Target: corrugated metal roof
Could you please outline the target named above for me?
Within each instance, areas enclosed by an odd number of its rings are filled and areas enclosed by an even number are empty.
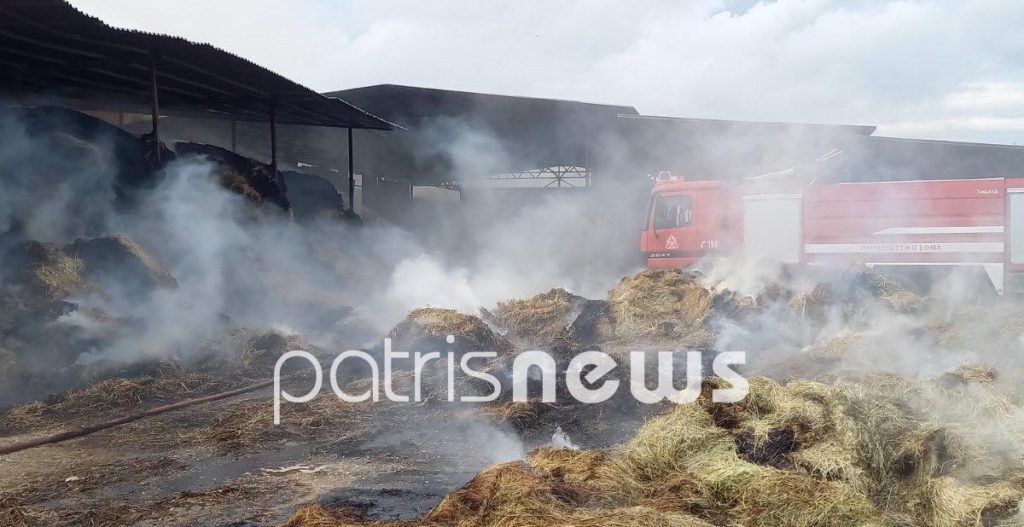
[[[1024,147],[1018,146],[933,140],[911,139],[873,136],[860,138],[844,146],[842,154],[820,164],[820,177],[825,180],[836,181],[866,181],[944,179],[1013,178],[1024,177]]]
[[[633,120],[642,126],[662,126],[663,129],[673,127],[692,129],[698,128],[714,132],[741,129],[745,131],[756,132],[803,131],[811,132],[834,133],[838,132],[855,135],[868,136],[875,132],[876,127],[871,125],[824,124],[816,123],[775,122],[757,121],[743,121],[719,119],[672,117],[645,115],[633,115],[621,114],[620,118]]]
[[[435,119],[441,117],[470,117],[476,120],[500,122],[517,121],[545,122],[614,117],[620,114],[637,115],[636,109],[630,106],[601,104],[546,98],[515,96],[388,84],[382,84],[330,92],[326,94],[344,98],[362,106],[390,120],[404,125],[415,126],[420,119]]]
[[[77,101],[101,109],[148,112],[150,93],[150,66],[155,60],[161,113],[265,122],[269,120],[269,107],[272,100],[277,123],[286,124],[381,129],[392,129],[392,124],[337,98],[325,96],[249,61],[208,44],[194,43],[183,38],[115,28],[81,12],[63,0],[0,0],[0,96],[29,101],[66,100]],[[273,28],[267,28],[268,39],[273,38]]]
[[[637,113],[633,107],[552,99],[491,94],[386,84],[327,93],[339,96],[406,128],[405,132],[380,137],[364,134],[358,140],[362,155],[357,158],[357,170],[395,180],[404,180],[423,185],[433,185],[475,177],[556,166],[589,166],[595,138],[611,129],[619,115]]]

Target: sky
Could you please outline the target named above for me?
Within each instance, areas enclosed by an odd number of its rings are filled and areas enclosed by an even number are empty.
[[[1024,0],[685,0],[516,0],[512,1],[466,0],[70,0],[76,7],[115,26],[176,35],[221,47],[321,92],[384,83],[628,105],[649,115],[764,121],[878,125],[877,135],[1024,145]]]

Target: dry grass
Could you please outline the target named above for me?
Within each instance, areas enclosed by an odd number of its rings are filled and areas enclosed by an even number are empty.
[[[83,268],[83,261],[77,258],[64,257],[46,262],[33,269],[34,276],[48,295],[55,297],[62,297],[72,293],[77,289],[81,282],[80,274]]]
[[[62,420],[140,409],[149,403],[167,402],[198,394],[211,392],[226,386],[208,375],[166,365],[152,377],[131,378],[117,377],[104,380],[79,390],[67,391],[46,402],[36,401],[11,407],[3,419],[4,428],[12,430],[22,430],[49,425]]]
[[[485,416],[497,422],[508,423],[519,431],[531,430],[543,425],[542,417],[555,408],[551,403],[545,403],[539,400],[519,401],[503,401],[499,400],[485,406],[482,411]]]
[[[25,505],[25,499],[16,491],[5,491],[0,493],[0,525],[7,527],[42,527],[50,524],[51,515],[33,509]]]
[[[15,431],[46,426],[68,420],[101,416],[112,413],[138,410],[146,407],[239,387],[254,381],[268,379],[279,356],[287,351],[304,347],[298,338],[271,331],[257,331],[246,329],[237,329],[229,332],[223,342],[211,343],[208,349],[199,352],[187,361],[154,361],[133,365],[133,375],[104,369],[82,371],[82,379],[99,379],[88,386],[59,394],[44,402],[38,401],[13,406],[0,415],[0,430]],[[0,376],[7,372],[2,361],[4,356],[0,354]],[[13,372],[19,371],[15,362]]]
[[[609,300],[616,323],[616,336],[629,339],[647,339],[697,347],[709,345],[713,338],[708,322],[712,304],[710,292],[699,284],[698,275],[674,269],[647,269],[637,274],[623,279],[618,286],[610,291]]]
[[[223,450],[240,450],[290,438],[305,440],[313,438],[325,438],[340,439],[340,434],[357,433],[368,415],[363,408],[355,404],[345,403],[327,395],[305,404],[282,404],[280,425],[273,424],[273,405],[269,399],[253,399],[237,403],[217,414],[205,424],[178,431],[177,438],[180,443],[214,445]]]
[[[82,273],[84,266],[82,259],[70,256],[51,244],[46,244],[34,242],[27,242],[20,247],[14,258],[21,267],[20,271],[22,280],[32,287],[34,291],[51,298],[62,298],[75,292],[82,286]]]
[[[353,525],[366,525],[360,521],[358,512],[348,508],[328,508],[318,504],[311,504],[298,509],[281,527],[345,527]]]
[[[37,426],[42,426],[49,422],[47,412],[48,407],[45,403],[38,401],[28,403],[14,406],[8,409],[6,414],[3,418],[1,429],[6,431],[15,430],[22,430]]]

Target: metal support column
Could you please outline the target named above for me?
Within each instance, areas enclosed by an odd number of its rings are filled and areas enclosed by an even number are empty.
[[[159,127],[158,123],[159,115],[159,99],[156,66],[156,57],[155,54],[151,57],[150,65],[151,95],[151,110],[152,132],[155,158],[157,163],[161,163]]]
[[[354,213],[354,191],[355,187],[354,178],[353,140],[353,130],[351,127],[347,129],[348,133],[347,137],[348,153],[348,189],[349,211]]]
[[[277,149],[276,119],[275,110],[275,104],[273,100],[269,104],[269,120],[271,149],[271,165],[272,171],[276,174],[278,170]]]

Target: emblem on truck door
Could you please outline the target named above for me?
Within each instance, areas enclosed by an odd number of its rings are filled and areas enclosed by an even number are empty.
[[[677,241],[673,235],[670,235],[666,240],[665,248],[670,250],[673,249],[679,249],[679,245]]]

